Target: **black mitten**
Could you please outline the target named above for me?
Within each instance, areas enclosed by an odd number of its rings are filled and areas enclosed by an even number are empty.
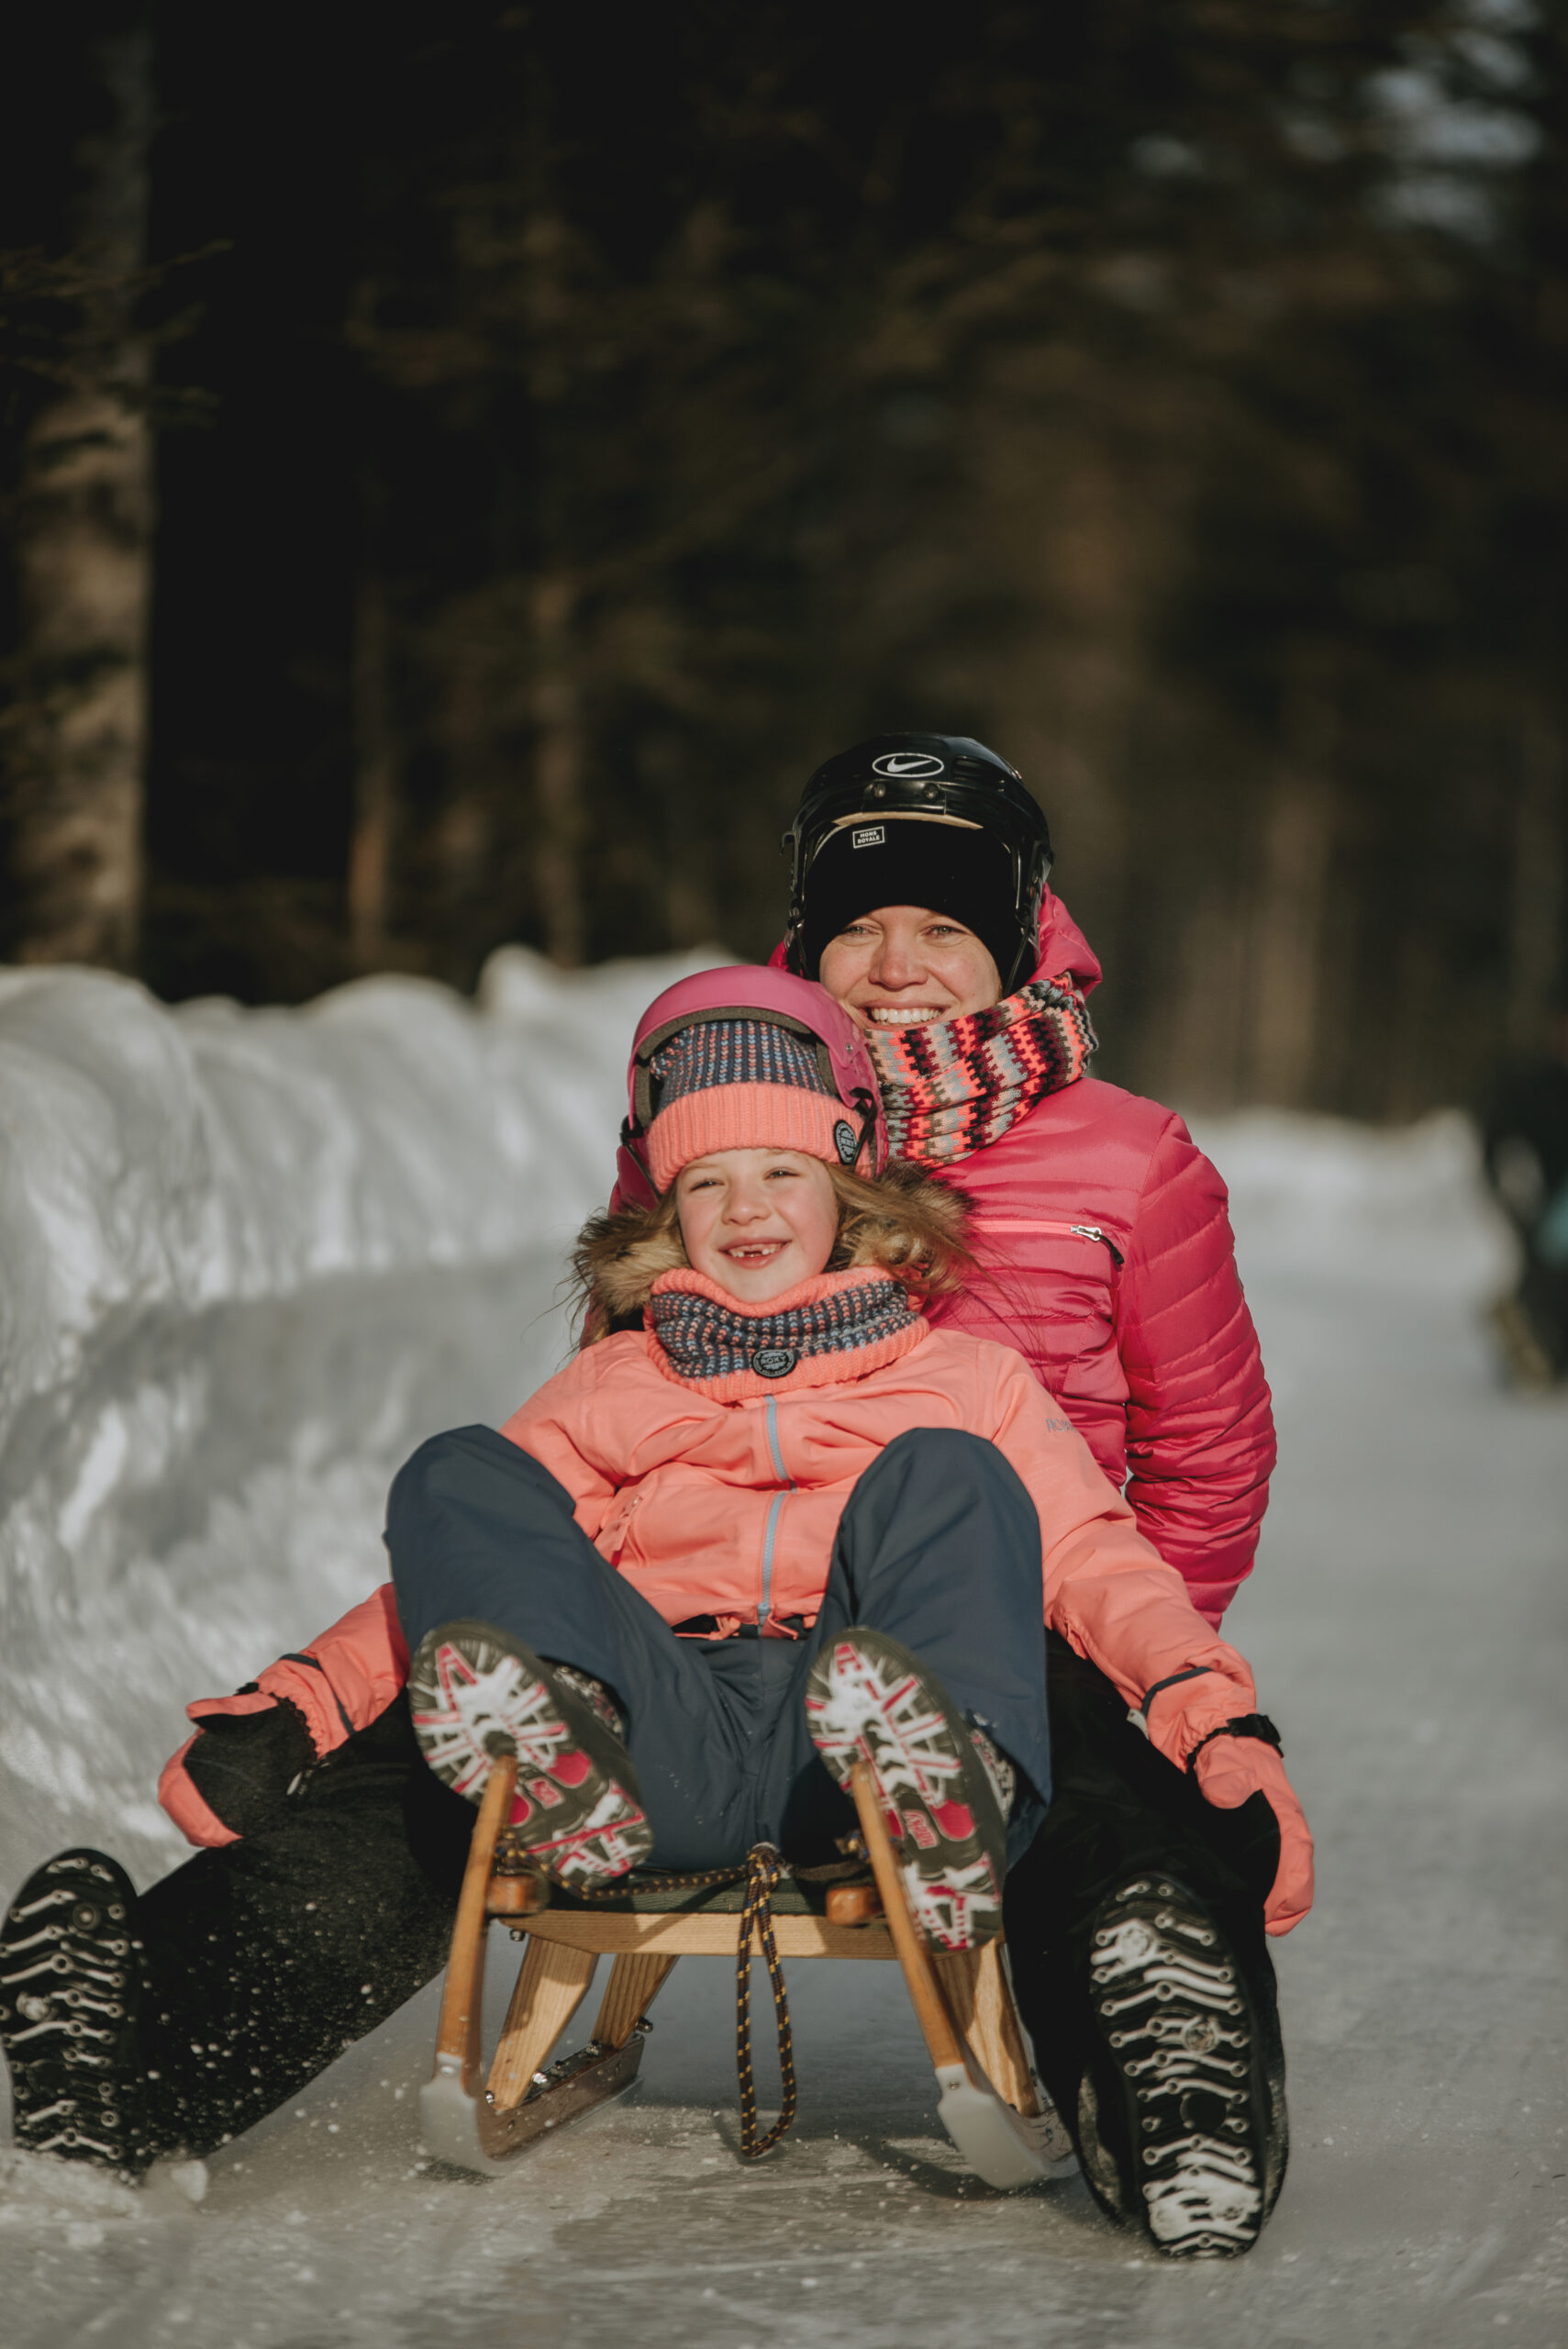
[[[282,1698],[266,1709],[243,1715],[216,1714],[204,1720],[183,1765],[193,1786],[218,1819],[242,1839],[280,1823],[292,1782],[318,1759],[302,1712],[291,1700]]]

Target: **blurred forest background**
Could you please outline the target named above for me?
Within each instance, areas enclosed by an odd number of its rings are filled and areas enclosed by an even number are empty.
[[[1061,891],[1106,960],[1103,1074],[1200,1108],[1258,1100],[1395,1119],[1482,1089],[1499,1059],[1542,1044],[1564,983],[1568,298],[1562,13],[1520,0],[1038,0],[1028,6],[428,5],[237,10],[173,0],[55,0],[4,34],[0,337],[11,561],[3,578],[5,960],[95,962],[139,974],[161,995],[296,1000],[360,972],[396,967],[470,986],[490,949],[519,938],[565,963],[711,941],[765,954],[785,903],[778,834],[817,760],[870,730],[974,731],[1019,764],[1051,817]]]

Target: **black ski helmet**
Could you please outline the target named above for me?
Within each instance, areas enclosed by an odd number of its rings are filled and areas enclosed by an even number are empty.
[[[1053,860],[1047,820],[1014,767],[973,738],[903,731],[872,738],[824,762],[806,785],[794,824],[783,837],[783,848],[792,858],[791,896],[785,949],[788,968],[801,971],[808,879],[825,844],[851,824],[875,825],[882,818],[934,818],[981,831],[1001,851],[1011,869],[1011,906],[1005,923],[1006,953],[994,951],[1005,996],[1024,982],[1035,965],[1040,901]]]

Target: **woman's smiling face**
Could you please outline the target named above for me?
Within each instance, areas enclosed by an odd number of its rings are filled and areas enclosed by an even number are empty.
[[[818,983],[848,1010],[857,1025],[868,1032],[885,1033],[967,1016],[997,1003],[1002,990],[995,960],[975,933],[953,918],[927,908],[896,906],[863,915],[831,940],[821,954]]]
[[[684,1166],[675,1179],[681,1233],[690,1266],[743,1302],[763,1303],[825,1270],[839,1232],[840,1209],[828,1167],[824,1161],[795,1151],[746,1148],[713,1152]]]

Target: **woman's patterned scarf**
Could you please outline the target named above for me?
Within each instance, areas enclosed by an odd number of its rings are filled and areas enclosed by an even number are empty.
[[[891,1152],[927,1165],[959,1160],[995,1141],[1043,1097],[1077,1081],[1097,1044],[1084,997],[1066,973],[1054,979],[1034,981],[998,1004],[955,1020],[899,1029],[873,1029],[866,1039],[882,1091]]]
[[[714,1380],[747,1371],[767,1380],[785,1379],[803,1359],[818,1355],[853,1355],[912,1328],[917,1318],[900,1282],[862,1273],[853,1276],[826,1277],[806,1286],[817,1293],[775,1309],[749,1312],[688,1275],[665,1275],[655,1286],[646,1308],[647,1321],[673,1372],[685,1380]],[[852,1376],[854,1365],[846,1361],[843,1375]]]

